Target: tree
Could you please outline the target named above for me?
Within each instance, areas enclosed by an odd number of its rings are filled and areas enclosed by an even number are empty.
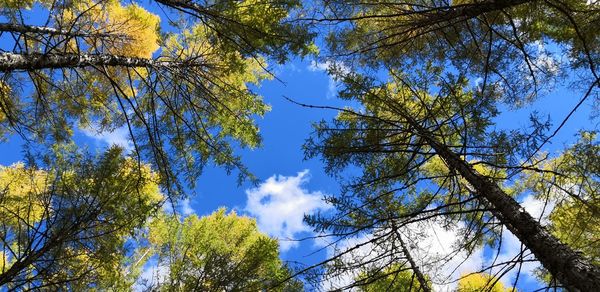
[[[42,169],[21,164],[0,168],[0,201],[2,254],[3,258],[0,273],[0,285],[9,289],[65,289],[82,290],[94,288],[107,289],[117,289],[131,286],[131,280],[127,276],[126,269],[120,269],[127,257],[127,243],[135,230],[143,226],[147,218],[162,204],[163,199],[158,187],[158,177],[145,165],[139,166],[133,159],[123,157],[121,149],[113,148],[94,160],[62,148],[52,168]]]
[[[324,123],[317,126],[316,139],[307,142],[308,155],[323,155],[330,171],[339,173],[339,168],[354,164],[364,170],[363,176],[349,183],[342,196],[329,199],[340,211],[335,216],[309,218],[309,222],[322,231],[329,230],[346,237],[360,231],[377,229],[391,221],[403,228],[414,222],[438,216],[446,216],[446,226],[466,225],[463,231],[465,238],[460,247],[470,251],[485,239],[490,243],[497,240],[503,226],[512,232],[560,282],[570,288],[589,289],[597,285],[598,267],[564,244],[544,228],[521,207],[500,184],[509,182],[501,172],[511,167],[506,163],[510,157],[497,149],[508,149],[506,142],[496,138],[504,136],[494,132],[484,135],[497,111],[494,101],[481,98],[466,90],[464,81],[441,77],[431,81],[432,75],[426,75],[431,83],[422,78],[409,83],[409,78],[392,72],[392,82],[379,86],[368,85],[368,79],[347,77],[348,86],[341,96],[358,99],[365,108],[359,112],[343,108],[332,127]],[[427,89],[432,82],[440,87],[434,96]],[[432,164],[437,158],[443,167],[432,172]]]
[[[145,240],[137,236],[152,214],[165,200],[157,190],[162,190],[172,202],[183,195],[182,178],[191,185],[206,164],[216,164],[230,171],[237,169],[241,178],[253,178],[232,149],[242,147],[257,147],[261,141],[254,120],[270,109],[250,87],[272,77],[267,62],[284,62],[291,53],[307,54],[315,51],[310,42],[312,37],[305,25],[290,20],[300,7],[299,1],[228,1],[206,2],[159,0],[149,4],[135,1],[101,0],[47,1],[0,1],[2,50],[0,54],[0,133],[5,140],[16,134],[25,140],[29,167],[16,166],[3,172],[2,182],[21,181],[25,189],[11,189],[0,196],[4,227],[0,284],[10,288],[101,289],[129,289],[136,280],[140,262],[132,259],[130,251]],[[100,132],[126,128],[133,145],[132,151],[124,154],[112,148],[100,159],[85,158],[72,148],[63,155],[64,145],[69,145],[76,128]],[[267,245],[274,272],[276,255],[270,240]],[[167,23],[150,11],[161,11],[169,19]],[[44,168],[38,171],[35,166],[40,156]],[[220,254],[218,261],[232,260]]]
[[[458,72],[471,79],[481,78],[479,94],[491,93],[499,87],[504,91],[503,98],[518,104],[551,89],[554,82],[565,76],[565,71],[583,69],[581,77],[585,82],[579,85],[585,89],[592,88],[598,83],[598,54],[599,50],[598,33],[595,28],[599,19],[597,6],[580,1],[525,1],[521,0],[495,1],[420,1],[346,3],[342,1],[327,1],[324,16],[318,21],[347,24],[333,26],[332,35],[328,38],[332,55],[346,61],[348,65],[355,63],[377,67],[382,66],[405,70],[431,63],[451,71]],[[563,53],[570,57],[566,60],[560,57]]]
[[[416,222],[440,218],[446,228],[459,228],[464,239],[459,242],[456,250],[472,251],[474,247],[486,243],[499,248],[503,228],[516,235],[526,248],[515,260],[501,264],[510,267],[518,266],[529,249],[560,283],[573,290],[589,290],[600,285],[600,268],[559,239],[522,208],[513,197],[520,194],[513,184],[521,172],[527,170],[546,174],[532,159],[556,134],[579,107],[598,91],[598,31],[593,28],[599,17],[596,7],[579,2],[492,1],[474,2],[423,1],[380,3],[354,3],[350,5],[328,0],[323,18],[314,20],[335,24],[328,39],[331,59],[338,64],[329,71],[345,83],[339,97],[358,101],[362,107],[356,110],[343,108],[334,123],[317,123],[315,134],[306,145],[307,157],[322,156],[330,173],[337,175],[346,167],[359,167],[363,174],[347,182],[341,194],[328,200],[340,210],[336,215],[308,217],[308,221],[320,232],[328,231],[343,238],[372,230],[376,234],[390,222],[410,231]],[[546,134],[550,124],[532,116],[532,132],[501,132],[493,129],[500,102],[507,101],[518,106],[553,88],[553,81],[565,81],[566,77],[577,80],[577,87],[583,89],[583,97],[553,133]],[[558,63],[556,57],[567,53],[571,59]],[[354,70],[338,70],[341,65]]]
[[[210,215],[199,218],[195,215],[188,216],[182,222],[174,215],[163,215],[153,219],[150,225],[148,238],[149,244],[148,248],[158,255],[158,266],[166,266],[168,271],[163,279],[157,279],[151,288],[168,291],[188,291],[192,290],[213,291],[251,291],[269,289],[279,285],[277,290],[293,291],[302,289],[301,283],[292,281],[283,284],[279,283],[289,276],[289,270],[280,262],[277,241],[260,232],[254,219],[237,215],[234,211],[227,214],[225,209],[221,208]]]
[[[600,14],[596,4],[558,0],[440,1],[405,2],[365,2],[325,1],[321,19],[310,19],[334,24],[327,40],[334,65],[330,72],[345,83],[340,97],[360,103],[361,109],[344,108],[333,123],[321,122],[306,146],[307,157],[322,156],[330,173],[340,177],[344,168],[359,167],[363,174],[347,182],[340,195],[327,198],[338,212],[306,218],[319,232],[331,232],[341,243],[349,237],[365,235],[367,240],[341,250],[325,263],[326,271],[336,276],[362,267],[353,286],[393,285],[386,276],[412,277],[425,290],[440,282],[429,266],[450,260],[452,253],[441,258],[422,253],[416,241],[427,236],[422,227],[431,222],[460,232],[452,252],[469,254],[483,245],[500,251],[503,231],[511,231],[523,244],[515,259],[493,263],[476,272],[489,284],[534,255],[553,278],[550,285],[585,291],[600,287],[600,275],[594,241],[597,236],[597,152],[593,134],[586,133],[582,142],[546,163],[540,152],[582,105],[598,94],[600,38],[597,30]],[[125,5],[117,0],[37,1],[0,1],[4,23],[0,23],[0,31],[13,48],[0,54],[0,133],[19,134],[33,147],[35,141],[56,148],[71,139],[75,126],[109,131],[126,126],[133,144],[132,160],[116,155],[129,171],[75,158],[55,159],[42,171],[17,166],[3,174],[6,180],[22,181],[26,172],[30,182],[23,190],[7,188],[1,199],[16,203],[1,207],[6,215],[1,283],[17,286],[111,287],[108,282],[126,287],[134,276],[115,273],[113,268],[127,257],[114,251],[123,247],[127,236],[102,236],[121,230],[139,230],[159,198],[137,194],[133,200],[146,202],[131,212],[128,200],[113,204],[104,190],[129,192],[143,179],[119,181],[132,175],[155,177],[171,200],[181,195],[180,177],[191,183],[210,162],[241,173],[241,177],[250,176],[234,152],[236,146],[255,147],[261,143],[253,117],[263,115],[269,108],[249,87],[270,76],[266,60],[284,61],[289,53],[307,54],[314,51],[306,25],[291,19],[302,15],[297,1],[221,1],[204,3],[178,0],[157,0],[154,6]],[[164,289],[202,285],[206,289],[256,286],[262,289],[291,276],[277,263],[272,241],[265,239],[258,251],[252,238],[249,249],[267,258],[276,278],[253,274],[249,268],[264,264],[253,257],[248,263],[235,257],[250,252],[226,249],[217,240],[222,232],[204,240],[213,245],[204,250],[187,236],[199,225],[221,220],[159,218],[149,240],[170,272]],[[494,130],[495,119],[503,106],[522,106],[564,82],[583,92],[578,103],[551,134],[549,123],[533,115],[531,132]],[[524,210],[518,199],[526,193],[558,201],[546,227]],[[34,4],[49,15],[43,26],[25,22]],[[156,7],[166,8],[174,19],[161,29],[159,17],[147,11]],[[121,229],[110,225],[88,227],[83,222],[111,219],[126,221]],[[77,203],[97,197],[108,200],[89,213]],[[78,281],[82,271],[107,280]],[[68,166],[90,165],[82,175]],[[142,162],[147,160],[158,173],[156,177],[146,168]],[[128,268],[135,269],[145,258],[145,253]],[[229,267],[239,273],[225,274],[221,267]],[[63,206],[63,195],[75,203]],[[354,254],[367,246],[369,254]],[[66,267],[57,273],[57,262]],[[50,194],[41,199],[35,193]]]
[[[28,140],[44,141],[48,144],[70,140],[76,127],[101,131],[112,131],[123,126],[127,129],[133,142],[133,156],[150,163],[159,174],[167,195],[181,194],[180,177],[186,178],[191,184],[208,162],[220,165],[229,170],[238,169],[242,178],[251,176],[233,152],[234,146],[257,147],[261,142],[253,117],[262,115],[270,108],[248,86],[270,77],[266,63],[269,59],[282,63],[290,53],[308,54],[312,49],[309,43],[311,35],[303,25],[285,20],[300,6],[297,1],[256,2],[220,1],[213,4],[201,4],[189,1],[158,1],[149,8],[167,8],[167,16],[175,19],[168,24],[162,23],[159,17],[137,4],[124,5],[118,0],[42,1],[5,1],[1,3],[2,13],[7,22],[0,24],[3,39],[11,40],[11,51],[0,52],[0,81],[2,88],[0,99],[0,125],[3,133],[17,133]],[[44,27],[27,24],[24,15],[40,15],[31,10],[34,4],[48,15]]]
[[[182,222],[177,214],[168,214],[160,209],[164,200],[158,185],[158,175],[152,172],[148,165],[139,166],[134,159],[124,157],[121,148],[112,148],[98,158],[92,159],[79,152],[62,148],[49,170],[21,164],[0,168],[1,205],[0,238],[2,242],[0,273],[0,286],[10,289],[129,290],[144,284],[153,289],[186,291],[199,289],[208,291],[273,289],[285,291],[302,291],[302,284],[294,280],[284,282],[291,272],[279,259],[278,242],[259,231],[254,219],[220,209],[209,216],[189,216]],[[151,265],[154,260],[159,268],[166,268],[166,274],[155,279],[147,279],[141,272],[145,264]]]

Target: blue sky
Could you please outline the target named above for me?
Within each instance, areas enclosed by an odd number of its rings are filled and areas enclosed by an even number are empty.
[[[301,220],[303,213],[329,209],[320,198],[326,194],[335,194],[340,190],[337,182],[323,172],[323,164],[317,159],[305,160],[301,147],[312,131],[311,124],[322,119],[330,120],[337,114],[332,111],[303,108],[285,99],[287,97],[302,103],[323,105],[344,106],[344,102],[335,98],[335,83],[325,72],[327,64],[308,59],[302,60],[294,59],[290,63],[272,68],[279,79],[267,81],[255,89],[273,109],[257,121],[263,138],[263,146],[257,149],[241,149],[238,153],[242,156],[244,164],[261,180],[258,186],[246,182],[239,186],[235,174],[230,176],[218,167],[207,167],[197,182],[197,188],[191,191],[189,200],[180,202],[179,211],[186,214],[208,215],[221,206],[256,218],[262,231],[280,239],[283,259],[309,264],[326,258],[328,251],[322,248],[322,243],[311,240],[298,241],[287,238],[298,239],[315,235]],[[581,94],[562,86],[552,94],[537,100],[530,106],[520,110],[503,109],[503,113],[497,119],[497,128],[517,128],[526,127],[529,113],[535,109],[542,115],[550,115],[554,128],[563,119],[577,102]],[[553,153],[560,150],[573,141],[574,135],[580,128],[595,129],[599,126],[588,119],[591,105],[585,103],[574,117],[570,119],[561,131],[544,150]],[[77,130],[76,140],[92,147],[102,148],[114,143],[127,146],[127,131],[121,130],[100,135],[91,131]],[[9,165],[23,158],[20,138],[13,136],[5,143],[0,143],[0,165]],[[432,250],[443,252],[457,235],[431,225],[431,231],[437,233],[436,242],[430,242]],[[465,264],[466,269],[475,268],[489,260],[489,251],[479,249]],[[506,244],[500,255],[507,258],[519,248],[518,240],[508,234],[505,238]],[[530,197],[520,197],[526,209],[534,214],[542,212],[540,204]],[[527,291],[536,284],[533,278],[524,277],[519,286]],[[509,274],[502,280],[509,283],[514,274]]]
[[[275,68],[279,80],[268,81],[255,89],[273,109],[258,121],[263,139],[263,146],[254,150],[246,149],[239,150],[244,162],[260,180],[258,187],[247,182],[238,186],[236,175],[228,175],[221,168],[209,166],[198,180],[196,189],[192,191],[189,200],[180,202],[179,211],[185,214],[207,215],[222,206],[256,218],[262,231],[280,239],[283,260],[297,261],[309,264],[325,259],[329,252],[318,243],[312,240],[297,241],[288,239],[299,239],[314,235],[302,221],[302,213],[328,209],[321,199],[324,194],[335,194],[339,189],[338,183],[323,172],[323,164],[317,159],[305,160],[301,147],[312,131],[311,123],[322,119],[331,120],[336,112],[303,108],[285,99],[284,95],[302,103],[342,106],[343,102],[335,98],[334,82],[324,71],[326,65],[309,60],[297,60]],[[563,118],[577,101],[576,95],[563,88],[555,93],[539,100],[526,109],[512,111],[506,110],[498,119],[498,128],[527,127],[527,116],[534,108],[543,115],[550,114],[555,125]],[[582,127],[590,129],[597,128],[588,118],[590,105],[586,104],[576,116],[568,122],[558,136],[545,149],[550,152],[562,149],[573,140],[573,134]],[[102,148],[114,143],[127,146],[127,132],[118,130],[112,133],[98,134],[79,130],[75,133],[77,140],[92,147]],[[11,137],[8,143],[0,143],[0,164],[7,165],[22,159],[19,137]],[[443,252],[457,235],[433,225],[431,229],[440,244],[431,243],[430,250]],[[489,260],[489,251],[479,249],[463,265],[462,271],[476,268]],[[515,238],[507,234],[501,256],[508,258],[521,246]],[[530,212],[539,214],[541,204],[530,198],[524,197],[525,206]],[[523,276],[519,286],[525,290],[536,286],[535,279]],[[504,280],[507,284],[513,275],[509,274]],[[355,242],[366,238],[358,238]],[[449,287],[439,287],[443,290]]]

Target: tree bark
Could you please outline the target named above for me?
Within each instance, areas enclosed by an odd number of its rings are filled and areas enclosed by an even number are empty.
[[[492,213],[530,250],[540,262],[559,282],[571,291],[596,291],[600,286],[600,269],[568,246],[562,243],[547,230],[536,220],[518,203],[501,189],[496,183],[479,173],[458,155],[444,145],[438,142],[430,132],[408,115],[402,115],[416,131],[435,151],[446,163],[448,167],[456,171],[472,185],[474,189],[488,201],[493,208]]]
[[[81,37],[104,38],[110,38],[129,39],[130,37],[126,35],[122,34],[105,32],[82,32],[77,30],[53,28],[54,27],[38,26],[21,24],[11,23],[0,23],[0,32],[9,32],[38,34],[51,35],[60,35],[68,37]]]
[[[93,66],[104,66],[139,67],[167,68],[184,67],[201,67],[206,65],[199,62],[173,61],[160,61],[160,60],[104,54],[80,54],[64,53],[60,54],[52,53],[47,54],[33,53],[20,54],[14,53],[0,53],[0,72],[8,72],[18,70],[33,70],[59,68],[77,68]]]

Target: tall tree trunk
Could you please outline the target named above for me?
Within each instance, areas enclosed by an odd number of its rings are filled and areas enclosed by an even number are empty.
[[[137,67],[170,68],[183,67],[201,67],[206,65],[199,62],[173,61],[165,61],[143,58],[129,57],[107,54],[92,54],[54,53],[45,54],[37,53],[26,53],[22,54],[12,53],[0,53],[0,72],[6,72],[18,70],[34,70],[56,68],[77,68],[93,66],[108,66]]]
[[[536,220],[518,203],[501,189],[496,183],[479,173],[449,148],[438,142],[430,132],[419,124],[410,115],[403,115],[409,125],[415,129],[417,134],[427,142],[452,170],[456,171],[472,185],[474,189],[490,203],[493,208],[492,213],[528,248],[548,271],[562,284],[570,290],[577,291],[597,291],[600,287],[600,268],[596,266],[566,245],[562,243],[547,230]]]
[[[57,35],[69,37],[84,37],[103,38],[107,38],[130,39],[130,37],[124,34],[105,32],[83,32],[79,30],[66,29],[62,28],[57,28],[42,26],[27,25],[23,24],[11,23],[0,23],[0,32],[11,32],[29,34]]]

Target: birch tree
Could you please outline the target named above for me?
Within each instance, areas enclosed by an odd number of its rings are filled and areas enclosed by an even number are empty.
[[[6,1],[2,3],[3,22],[0,26],[3,40],[7,41],[0,55],[2,95],[0,99],[1,131],[6,134],[19,134],[27,140],[44,141],[50,144],[70,140],[76,128],[106,133],[124,127],[133,145],[133,156],[150,163],[160,174],[168,195],[179,193],[181,177],[192,184],[207,163],[214,163],[230,171],[237,170],[241,179],[252,177],[234,152],[233,147],[257,147],[261,141],[253,118],[262,116],[270,108],[249,87],[271,77],[268,62],[284,62],[291,53],[311,53],[310,34],[304,26],[287,20],[300,5],[296,1],[243,3],[232,1],[205,3],[186,1],[158,1],[147,8],[160,9],[172,20],[168,23],[139,4],[111,0],[83,1]],[[34,25],[26,19],[44,14],[45,25]]]

